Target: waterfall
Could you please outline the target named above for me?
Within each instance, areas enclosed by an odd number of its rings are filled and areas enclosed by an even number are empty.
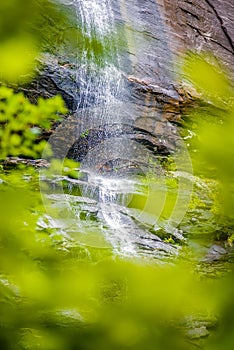
[[[118,43],[118,31],[114,19],[111,0],[74,0],[73,3],[76,12],[77,22],[80,29],[81,36],[77,38],[79,48],[83,52],[77,52],[77,84],[79,85],[80,93],[77,110],[77,117],[82,119],[80,132],[87,133],[91,130],[99,127],[103,128],[107,125],[118,124],[117,133],[121,134],[121,126],[123,121],[121,115],[122,97],[124,93],[124,83],[121,68]],[[128,179],[118,179],[117,177],[97,174],[94,169],[98,161],[104,164],[112,159],[117,158],[126,151],[120,146],[121,140],[117,138],[117,142],[111,139],[92,149],[88,153],[85,159],[82,160],[81,169],[86,172],[88,177],[87,184],[82,187],[82,192],[85,197],[95,198],[99,201],[100,213],[105,223],[111,228],[111,233],[106,237],[109,242],[121,252],[133,253],[134,249],[123,218],[117,207],[125,202],[125,195],[121,191],[121,187],[125,186],[126,193],[126,182],[129,190]],[[128,145],[127,153],[129,158],[130,149]]]
[[[99,118],[105,118],[108,124],[108,114],[106,109],[121,96],[121,92],[123,84],[121,72],[119,66],[117,41],[116,43],[117,34],[110,0],[76,0],[74,3],[76,12],[77,22],[80,28],[81,36],[77,38],[78,44],[82,51],[77,54],[77,64],[78,68],[77,75],[77,81],[79,81],[80,89],[82,92],[78,105],[78,109],[82,108],[86,108],[90,106],[105,106],[103,114]]]
[[[134,85],[131,91],[131,79],[127,82],[125,70],[134,71],[136,62],[128,59],[134,44],[134,34],[131,40],[126,40],[132,48],[120,46],[125,41],[123,33],[116,22],[112,6],[113,0],[60,0],[66,5],[70,6],[77,23],[77,45],[75,71],[75,81],[77,88],[77,108],[74,114],[65,119],[51,136],[50,141],[54,156],[61,159],[68,157],[80,162],[80,178],[72,183],[79,187],[77,200],[92,205],[95,201],[95,207],[96,229],[92,226],[87,232],[87,227],[90,223],[79,220],[79,207],[72,226],[77,240],[84,242],[89,240],[89,233],[97,232],[96,237],[104,236],[118,254],[136,255],[142,247],[151,251],[157,250],[159,254],[169,254],[176,249],[163,241],[157,236],[157,231],[164,230],[166,237],[175,236],[176,240],[182,239],[174,227],[182,220],[190,199],[192,184],[183,175],[185,171],[191,172],[191,164],[188,152],[175,127],[166,121],[162,123],[160,109],[139,103],[134,98]],[[176,181],[176,189],[170,187],[170,175],[174,183],[173,174],[166,173],[163,165],[164,157],[176,148],[180,149],[178,153],[172,153],[177,170],[182,170],[182,175]],[[136,40],[138,58],[148,44],[144,39],[142,31],[137,31]],[[73,210],[68,202],[68,210],[73,216]],[[122,14],[124,2],[120,0]],[[64,189],[62,184],[59,189],[62,194]],[[76,222],[80,222],[80,226],[76,229]],[[119,41],[120,31],[123,35]],[[156,85],[149,85],[154,89]],[[134,194],[138,196],[134,201]],[[169,215],[168,219],[163,216]]]

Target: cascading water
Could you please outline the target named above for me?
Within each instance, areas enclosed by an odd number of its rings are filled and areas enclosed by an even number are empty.
[[[121,92],[123,83],[120,68],[119,70],[118,51],[116,40],[116,30],[110,0],[76,0],[74,3],[77,19],[82,35],[78,39],[82,52],[81,57],[79,54],[78,64],[79,68],[77,74],[77,78],[82,92],[80,100],[78,104],[78,109],[82,108],[86,108],[91,105],[94,106],[105,106],[106,109],[117,99],[121,96]],[[107,123],[109,122],[107,110],[98,116],[105,119]]]
[[[83,117],[82,130],[89,130],[101,125],[109,125],[118,122],[118,132],[120,132],[122,122],[120,112],[121,99],[123,94],[124,85],[118,52],[117,32],[110,0],[77,0],[72,3],[75,7],[78,25],[81,29],[83,45],[81,58],[79,55],[77,64],[79,68],[77,72],[77,79],[81,92],[77,110],[78,117]],[[83,196],[97,198],[100,208],[100,214],[106,223],[112,230],[112,234],[108,235],[107,239],[111,241],[112,245],[123,252],[133,252],[134,249],[129,236],[122,217],[117,209],[117,205],[125,202],[124,195],[119,193],[123,180],[112,177],[105,176],[95,173],[94,168],[90,169],[89,162],[90,157],[96,163],[100,162],[100,154],[90,152],[82,162],[81,166],[88,176],[87,185],[82,187]],[[105,142],[100,149],[100,153],[103,153],[108,161],[108,157],[112,158],[114,154],[119,151],[119,143],[109,143]],[[87,107],[89,110],[89,118],[85,117]],[[115,121],[113,118],[113,108],[115,112]]]
[[[80,189],[79,195],[73,200],[82,204],[71,207],[68,202],[68,209],[75,212],[76,220],[81,215],[79,207],[84,207],[87,214],[82,214],[85,219],[77,229],[75,221],[66,231],[70,234],[74,232],[78,241],[88,245],[89,238],[96,230],[97,234],[91,244],[101,246],[95,241],[101,234],[117,253],[131,255],[157,251],[157,257],[168,256],[177,252],[177,248],[160,238],[157,233],[161,228],[158,223],[165,212],[164,207],[169,192],[169,205],[172,197],[174,206],[169,219],[164,231],[177,240],[184,239],[173,226],[183,217],[187,204],[190,199],[191,187],[185,177],[180,177],[176,196],[167,185],[164,170],[159,164],[157,156],[157,147],[165,149],[166,141],[164,137],[158,139],[156,145],[152,140],[156,136],[134,124],[136,118],[152,121],[153,128],[157,129],[157,123],[159,119],[159,129],[163,128],[160,118],[154,109],[141,108],[138,104],[132,103],[126,86],[125,67],[127,60],[122,54],[121,49],[128,55],[128,48],[119,44],[125,42],[124,38],[119,39],[121,29],[116,25],[112,7],[113,0],[60,0],[66,5],[71,5],[76,16],[77,26],[76,82],[77,90],[77,108],[75,114],[65,120],[56,130],[50,138],[50,144],[54,152],[54,156],[62,159],[66,157],[76,160],[81,163],[80,172],[82,177],[71,182]],[[141,208],[133,207],[128,205],[135,194],[146,202]],[[94,227],[88,222],[87,217],[91,217],[94,212],[98,224]],[[144,183],[145,175],[151,172],[154,176],[153,183]],[[176,165],[183,162],[184,157],[182,153],[177,156]],[[176,134],[175,128],[167,123],[166,127]],[[63,187],[60,192],[64,195]],[[182,166],[182,172],[186,167]]]

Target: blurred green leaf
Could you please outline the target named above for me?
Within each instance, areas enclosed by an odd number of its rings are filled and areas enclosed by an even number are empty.
[[[26,97],[21,93],[16,94],[10,89],[4,86],[0,86],[0,121],[2,128],[0,135],[0,158],[3,159],[7,156],[17,156],[22,155],[35,158],[41,155],[46,145],[44,140],[38,141],[38,132],[33,132],[36,130],[49,129],[54,121],[59,120],[62,113],[66,113],[66,109],[63,101],[59,95],[47,100],[39,99],[38,105],[32,105]]]
[[[195,87],[202,95],[202,97],[207,99],[211,101],[214,105],[227,108],[231,102],[233,105],[233,90],[231,86],[231,81],[225,73],[224,69],[218,61],[212,55],[204,54],[199,55],[197,54],[191,53],[187,55],[184,66],[184,72],[185,76]]]

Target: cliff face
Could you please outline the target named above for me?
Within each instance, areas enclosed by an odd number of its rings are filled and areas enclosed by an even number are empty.
[[[175,71],[174,64],[177,58],[189,49],[200,52],[203,51],[209,51],[216,55],[228,69],[233,70],[234,46],[234,2],[230,0],[159,0],[149,1],[135,0],[123,1],[119,0],[120,15],[125,23],[126,29],[126,34],[128,45],[132,71],[137,75],[139,79],[146,79],[151,82],[163,82],[163,87],[168,87],[168,81],[163,77],[173,78]]]
[[[234,46],[234,4],[232,0],[219,0],[215,1],[211,0],[149,0],[147,1],[137,0],[121,1],[113,1],[116,7],[117,2],[119,7],[119,11],[115,11],[116,18],[120,19],[124,22],[130,63],[128,70],[130,76],[129,80],[136,85],[133,91],[133,97],[137,89],[139,99],[145,100],[142,95],[143,91],[151,93],[148,97],[148,105],[153,95],[164,95],[173,100],[180,100],[177,86],[179,79],[177,74],[178,70],[177,64],[188,50],[196,52],[210,52],[218,58],[224,67],[233,74]],[[138,85],[143,86],[140,90]]]
[[[114,20],[122,35],[119,61],[126,87],[123,99],[132,105],[134,123],[135,127],[154,133],[155,127],[155,121],[162,123],[169,121],[176,122],[180,120],[184,107],[193,103],[194,99],[189,92],[181,88],[180,81],[181,77],[178,71],[178,63],[189,49],[196,52],[207,51],[212,52],[234,76],[233,60],[234,56],[234,4],[232,0],[111,0],[113,11]],[[58,93],[62,95],[71,112],[75,112],[77,108],[77,102],[82,92],[79,86],[79,59],[75,61],[70,46],[67,50],[68,44],[65,40],[62,46],[62,55],[60,49],[53,55],[44,55],[44,69],[40,68],[38,77],[24,91],[34,100],[39,96],[49,97]],[[61,29],[61,38],[66,37],[65,33],[68,28],[64,28],[64,34]],[[91,88],[89,94],[94,94]],[[91,95],[90,101],[94,100]]]
[[[163,14],[164,22],[168,29],[170,34],[170,47],[176,54],[180,54],[189,49],[199,51],[209,51],[216,55],[221,60],[223,65],[233,72],[234,46],[234,2],[231,0],[166,0],[160,1],[163,9]]]
[[[155,95],[164,96],[168,99],[181,100],[177,85],[179,79],[177,65],[187,50],[212,52],[233,75],[234,73],[233,65],[234,55],[234,5],[233,0],[127,0],[111,0],[115,22],[121,29],[124,39],[124,46],[121,52],[121,68],[128,79],[131,98],[137,102],[151,106],[155,104]],[[61,60],[67,64],[62,65],[57,58],[61,53],[60,49],[56,58],[47,58],[45,71],[40,73],[40,77],[33,86],[35,91],[38,86],[41,95],[46,88],[46,78],[50,89],[53,84],[52,92],[46,91],[45,97],[55,93],[57,88],[67,101],[68,107],[72,110],[76,109],[77,94],[72,93],[74,89],[74,81],[77,76],[76,72],[72,73],[72,66],[71,61],[75,62],[69,43],[61,43],[66,56]],[[67,28],[60,29],[61,38],[66,36]],[[159,103],[163,102],[159,99]]]

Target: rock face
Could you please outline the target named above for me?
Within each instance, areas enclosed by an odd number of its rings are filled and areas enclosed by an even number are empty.
[[[215,1],[211,0],[161,0],[151,1],[131,0],[122,2],[122,16],[126,22],[127,28],[126,36],[129,43],[129,49],[132,65],[132,73],[140,80],[152,83],[158,85],[162,88],[171,91],[172,98],[176,96],[170,84],[174,85],[176,59],[189,49],[200,52],[203,51],[209,51],[216,55],[229,70],[233,71],[234,39],[234,4],[232,0],[219,0]]]
[[[232,0],[183,0],[149,0],[145,1],[139,0],[112,0],[114,18],[118,26],[122,27],[125,39],[125,43],[121,55],[121,67],[125,74],[129,84],[130,96],[134,101],[140,104],[161,109],[163,103],[171,102],[176,112],[178,111],[175,101],[181,101],[181,96],[177,88],[178,79],[176,65],[179,58],[189,49],[200,52],[209,51],[215,54],[229,70],[233,72],[234,44],[233,40],[234,34],[234,4]],[[76,109],[78,89],[75,85],[75,65],[69,48],[67,55],[61,60],[47,56],[45,58],[46,65],[44,69],[39,71],[39,77],[30,88],[36,95],[41,94],[45,96],[50,96],[56,93],[62,94],[70,110]]]
[[[209,51],[216,55],[227,69],[233,74],[234,40],[234,5],[233,0],[175,0],[111,0],[114,18],[117,27],[121,29],[122,36],[120,46],[119,56],[120,67],[123,73],[123,79],[125,87],[122,99],[134,106],[131,118],[134,122],[132,129],[136,128],[147,131],[143,133],[147,137],[148,133],[159,136],[158,130],[161,129],[161,137],[167,129],[166,139],[171,136],[167,122],[179,122],[185,107],[194,103],[194,99],[189,92],[181,88],[177,64],[183,55],[189,50],[200,52]],[[42,57],[43,64],[38,67],[38,76],[28,87],[24,88],[25,93],[34,101],[40,96],[49,97],[58,94],[62,95],[69,110],[73,113],[77,110],[77,101],[80,100],[82,105],[82,92],[79,85],[79,61],[75,60],[70,48],[66,51],[67,42],[64,42],[62,52],[59,48],[55,54],[47,54]],[[92,96],[93,92],[91,88],[89,101],[96,100]],[[157,133],[155,125],[157,121]],[[64,1],[65,6],[68,1]]]
[[[124,20],[130,63],[128,70],[132,99],[148,107],[154,107],[161,111],[163,106],[170,104],[170,110],[172,114],[167,116],[173,120],[181,112],[180,107],[189,102],[190,98],[179,87],[178,64],[189,49],[195,52],[210,52],[216,56],[227,70],[233,74],[234,44],[234,4],[232,0],[221,1],[201,0],[160,0],[152,1],[131,0],[127,1],[118,1],[120,12],[116,11],[116,17]]]
[[[79,94],[76,81],[76,66],[67,60],[59,60],[59,58],[54,55],[48,54],[44,54],[38,61],[38,65],[36,71],[36,76],[28,86],[21,88],[27,96],[31,101],[36,103],[38,97],[49,98],[56,95],[61,95],[66,104],[67,108],[72,112],[76,110],[77,106],[77,102],[79,98]]]
[[[234,4],[232,0],[175,0],[166,0],[162,2],[164,21],[169,29],[170,37],[170,46],[172,51],[176,53],[183,53],[185,50],[190,49],[197,51],[209,51],[216,55],[227,69],[233,73],[234,43]]]

